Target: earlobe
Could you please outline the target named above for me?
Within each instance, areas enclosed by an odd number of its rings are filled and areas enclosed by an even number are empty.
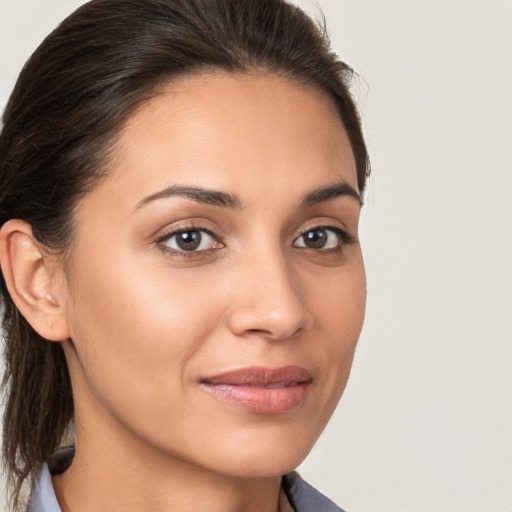
[[[56,262],[51,260],[38,241],[34,238],[31,226],[26,222],[16,219],[11,219],[3,225],[0,231],[0,263],[9,294],[21,313],[33,328],[43,337],[52,341],[61,341],[69,338],[69,331],[62,302],[63,297],[59,297],[53,278]]]

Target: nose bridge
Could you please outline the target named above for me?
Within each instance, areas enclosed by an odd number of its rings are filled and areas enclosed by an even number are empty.
[[[284,339],[292,336],[302,329],[308,328],[312,320],[302,296],[296,274],[280,248],[275,246],[251,252],[251,256],[247,258],[240,277],[239,288],[230,318],[230,326],[238,336],[248,332],[261,334],[273,339]]]

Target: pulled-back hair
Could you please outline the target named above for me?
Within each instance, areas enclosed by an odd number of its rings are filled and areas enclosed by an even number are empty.
[[[5,110],[0,138],[0,227],[11,218],[21,219],[32,226],[34,237],[50,251],[64,253],[73,239],[73,210],[78,200],[101,180],[110,151],[123,124],[139,105],[158,94],[161,84],[204,70],[280,75],[323,91],[332,99],[347,131],[356,162],[358,187],[363,192],[369,171],[368,157],[356,108],[349,92],[352,70],[332,52],[324,28],[311,20],[302,10],[281,0],[93,0],[77,10],[43,41],[22,70]],[[73,420],[73,400],[69,375],[61,345],[41,338],[18,311],[3,283],[3,325],[5,340],[5,372],[3,382],[5,396],[3,456],[15,507],[21,505],[20,492],[24,482],[32,482],[35,473],[62,441]]]

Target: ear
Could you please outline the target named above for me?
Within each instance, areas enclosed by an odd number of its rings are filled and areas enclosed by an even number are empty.
[[[66,298],[63,285],[63,279],[59,279],[58,271],[61,266],[54,256],[52,259],[38,241],[34,238],[31,226],[26,222],[16,219],[11,219],[5,223],[0,231],[0,264],[10,296],[21,313],[33,328],[43,337],[52,341],[61,341],[69,338],[69,331],[63,306]],[[61,278],[63,273],[61,268]]]

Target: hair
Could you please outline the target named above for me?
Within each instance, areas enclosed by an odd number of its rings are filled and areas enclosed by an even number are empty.
[[[355,158],[359,191],[364,191],[370,167],[358,113],[349,91],[353,71],[331,50],[324,24],[316,24],[300,9],[281,0],[93,0],[79,8],[59,25],[42,43],[23,68],[5,109],[0,137],[0,227],[11,218],[24,220],[32,226],[34,237],[50,251],[65,254],[73,239],[73,212],[77,202],[101,180],[115,141],[124,123],[137,107],[158,94],[162,84],[202,71],[275,74],[322,91],[332,99],[347,132]],[[25,483],[33,482],[35,473],[61,443],[73,420],[73,400],[70,379],[61,345],[44,339],[36,333],[17,309],[3,283],[3,327],[5,335],[5,371],[3,381],[5,396],[3,455],[14,508],[21,506],[20,492]]]

